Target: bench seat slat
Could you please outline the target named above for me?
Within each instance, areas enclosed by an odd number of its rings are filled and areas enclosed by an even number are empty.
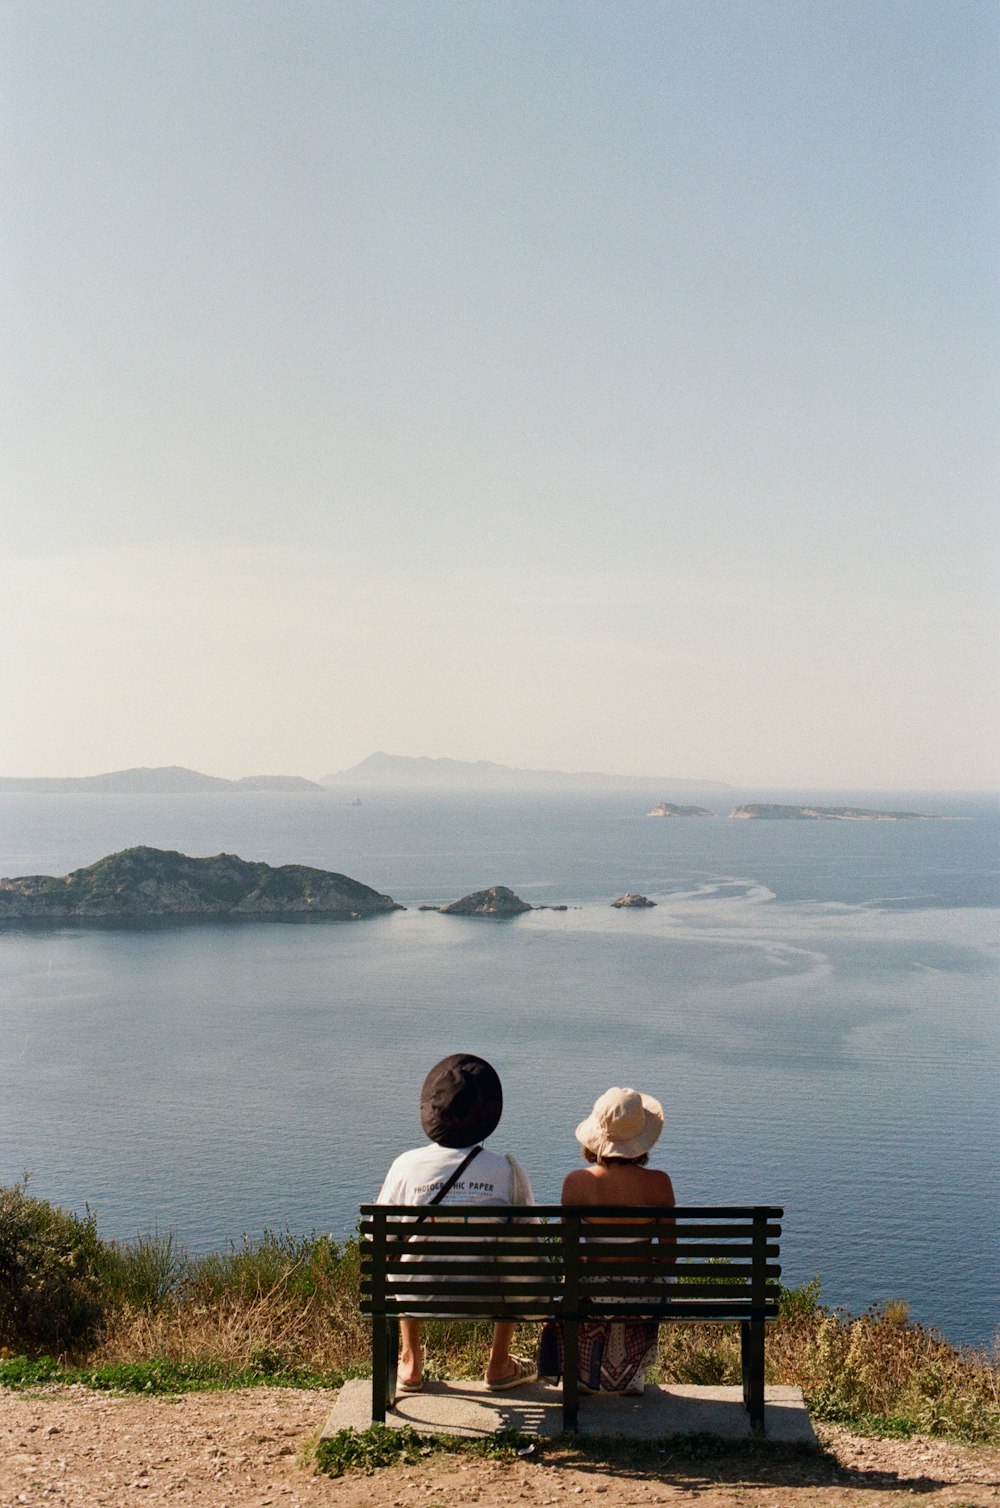
[[[476,1320],[499,1319],[519,1319],[535,1322],[551,1316],[580,1321],[596,1319],[618,1320],[634,1318],[624,1306],[595,1303],[572,1314],[548,1302],[530,1298],[512,1298],[506,1302],[498,1302],[495,1295],[460,1301],[454,1295],[434,1299],[421,1297],[417,1303],[388,1300],[384,1306],[361,1304],[362,1314]],[[641,1317],[658,1322],[679,1319],[706,1322],[737,1322],[775,1318],[780,1310],[777,1300],[756,1307],[749,1301],[724,1300],[711,1303],[672,1299],[660,1301],[648,1301],[642,1306]]]

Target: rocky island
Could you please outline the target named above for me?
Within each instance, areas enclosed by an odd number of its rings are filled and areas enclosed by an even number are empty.
[[[664,801],[656,804],[646,815],[658,817],[704,817],[714,815],[711,811],[703,807],[694,805],[680,805]]]
[[[533,909],[531,905],[520,898],[506,886],[494,886],[483,890],[471,893],[439,909],[442,914],[499,918],[516,916]]]
[[[614,908],[651,908],[656,906],[656,902],[639,893],[627,892],[611,903]]]
[[[350,919],[402,909],[390,897],[344,875],[299,865],[272,866],[226,854],[201,859],[149,847],[135,847],[109,856],[62,877],[36,876],[0,879],[0,921],[127,923],[137,920],[211,918],[297,919],[312,916],[334,919]]]
[[[827,807],[807,805],[800,806],[768,803],[755,803],[736,807],[729,815],[734,819],[761,820],[788,820],[895,821],[932,820],[927,814],[903,811],[886,811],[853,807]]]

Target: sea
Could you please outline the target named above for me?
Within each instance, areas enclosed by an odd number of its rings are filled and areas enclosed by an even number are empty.
[[[335,869],[391,895],[407,909],[367,920],[0,929],[0,1183],[28,1174],[34,1194],[95,1218],[104,1238],[170,1233],[193,1254],[225,1249],[269,1230],[351,1236],[361,1203],[374,1197],[392,1157],[420,1141],[418,1091],[428,1067],[451,1051],[478,1052],[496,1065],[505,1087],[505,1115],[490,1144],[521,1159],[542,1202],[557,1202],[563,1175],[580,1162],[573,1129],[609,1085],[634,1086],[662,1100],[666,1124],[652,1161],[672,1175],[679,1203],[769,1203],[785,1207],[782,1261],[787,1284],[819,1278],[824,1302],[854,1313],[894,1298],[909,1301],[911,1317],[961,1345],[992,1346],[1000,1323],[1000,797],[896,792],[717,791],[687,796],[656,788],[584,794],[366,791],[176,795],[0,794],[0,875],[63,874],[133,844]],[[752,799],[920,810],[938,821],[730,821],[730,809]],[[539,909],[503,922],[419,910],[493,884],[506,884]],[[658,819],[647,812],[657,800],[703,801],[712,817]],[[610,903],[626,890],[643,892],[656,907],[618,911]]]

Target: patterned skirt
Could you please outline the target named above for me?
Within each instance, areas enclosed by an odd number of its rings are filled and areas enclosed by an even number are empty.
[[[579,1327],[579,1381],[582,1386],[594,1392],[640,1392],[645,1385],[645,1370],[656,1361],[658,1326],[655,1322],[638,1320],[616,1321],[604,1320],[583,1322]]]
[[[631,1319],[622,1321],[600,1320],[582,1322],[578,1328],[578,1351],[579,1381],[581,1388],[591,1392],[620,1393],[639,1393],[644,1389],[646,1369],[656,1360],[658,1328],[656,1321]],[[564,1338],[562,1324],[550,1319],[542,1326],[538,1356],[538,1373],[543,1378],[558,1383],[564,1370]]]

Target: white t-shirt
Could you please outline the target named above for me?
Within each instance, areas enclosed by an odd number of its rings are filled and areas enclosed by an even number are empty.
[[[451,1174],[464,1160],[471,1148],[453,1149],[430,1143],[400,1155],[390,1167],[376,1201],[380,1204],[427,1204],[432,1200]],[[534,1196],[528,1176],[515,1160],[483,1148],[439,1202],[493,1205],[535,1204]]]
[[[478,1204],[486,1206],[533,1205],[535,1201],[530,1182],[525,1172],[514,1159],[484,1149],[477,1155],[439,1203],[442,1208],[450,1204]],[[428,1204],[472,1148],[450,1149],[430,1143],[402,1154],[391,1165],[377,1199],[378,1204]],[[404,1253],[402,1261],[420,1263],[420,1251],[415,1249]],[[406,1283],[401,1272],[390,1280],[396,1283]],[[418,1301],[410,1312],[415,1318],[421,1313]],[[438,1274],[431,1282],[444,1282],[445,1274]],[[459,1261],[457,1257],[444,1257],[441,1261]],[[471,1278],[465,1277],[451,1281],[470,1282]],[[482,1260],[490,1260],[485,1252]]]

